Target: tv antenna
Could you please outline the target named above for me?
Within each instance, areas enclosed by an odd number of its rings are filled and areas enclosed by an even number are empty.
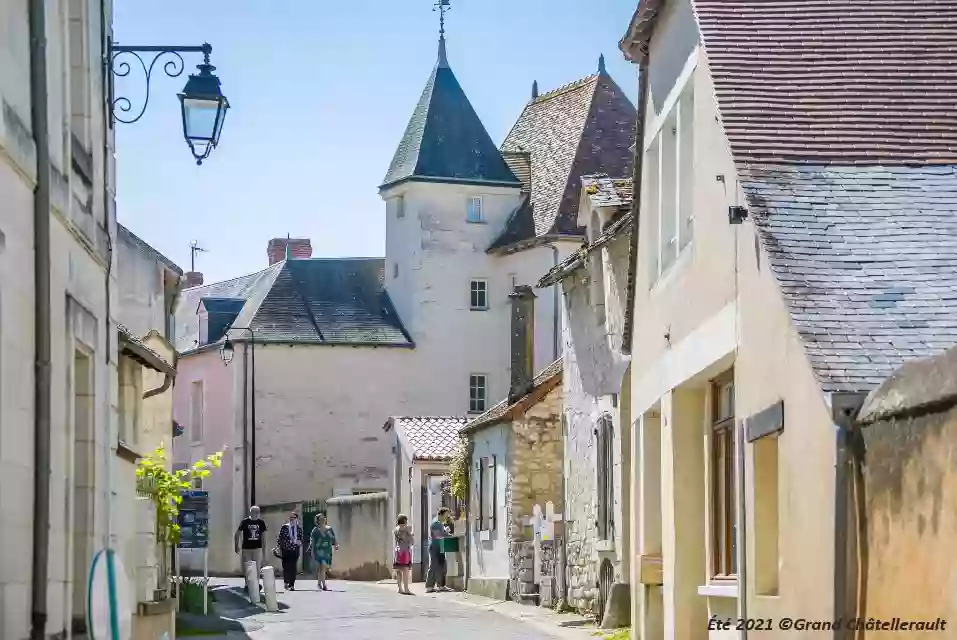
[[[196,255],[199,253],[207,252],[209,251],[200,246],[198,240],[193,240],[189,242],[190,248],[191,272],[195,272],[195,265]]]

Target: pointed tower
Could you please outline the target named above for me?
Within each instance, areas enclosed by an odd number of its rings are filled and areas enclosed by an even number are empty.
[[[436,9],[440,15],[437,56],[431,72],[380,187],[379,194],[386,202],[386,287],[404,327],[411,333],[419,353],[435,351],[437,372],[456,344],[442,342],[454,333],[443,328],[470,323],[472,333],[484,331],[480,325],[505,326],[492,322],[492,314],[482,314],[500,289],[493,261],[484,251],[519,205],[523,186],[488,133],[451,68],[445,30],[445,17],[450,8],[450,0],[437,0]],[[487,341],[497,341],[497,336],[489,334]]]
[[[394,156],[380,189],[386,189],[404,181],[415,180],[437,182],[456,182],[479,183],[511,186],[519,184],[483,125],[451,69],[448,62],[444,29],[444,14],[448,7],[447,0],[442,0],[438,7],[442,14],[437,61]]]

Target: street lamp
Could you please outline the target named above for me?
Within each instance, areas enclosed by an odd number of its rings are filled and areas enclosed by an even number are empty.
[[[243,361],[244,371],[243,387],[244,391],[243,403],[244,415],[244,435],[249,433],[249,455],[248,464],[250,485],[249,490],[249,504],[256,504],[256,404],[255,331],[248,327],[232,327],[230,331],[247,331],[250,337],[248,347],[244,348],[244,357]],[[234,344],[227,335],[220,349],[220,356],[225,366],[229,366],[234,357],[235,348]],[[246,421],[247,401],[249,408],[249,422]],[[246,355],[248,354],[248,366]]]
[[[112,120],[129,124],[138,121],[144,114],[150,98],[150,82],[154,67],[163,57],[167,58],[162,65],[163,72],[170,78],[179,77],[184,71],[183,53],[203,53],[204,63],[197,66],[199,73],[190,75],[186,84],[178,96],[180,98],[184,137],[199,166],[218,144],[225,117],[230,105],[221,90],[221,82],[213,72],[215,68],[210,63],[211,45],[174,47],[170,46],[116,46],[110,40],[108,53],[110,69],[109,101]],[[124,115],[133,112],[131,100],[125,96],[114,97],[113,78],[129,76],[132,69],[130,62],[121,56],[130,56],[138,62],[145,76],[145,95],[142,106],[133,116]],[[148,65],[142,57],[142,53],[155,54]]]

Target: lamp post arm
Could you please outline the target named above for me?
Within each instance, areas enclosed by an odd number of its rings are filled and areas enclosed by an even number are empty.
[[[144,114],[148,105],[150,96],[150,83],[154,67],[162,58],[166,58],[162,65],[163,72],[170,78],[180,77],[186,67],[181,54],[188,53],[203,53],[204,63],[208,65],[212,47],[208,44],[189,46],[142,45],[115,45],[111,39],[108,43],[107,58],[105,62],[107,79],[109,88],[109,106],[112,120],[124,123],[133,123],[139,120]],[[139,64],[145,79],[145,93],[141,108],[132,115],[133,109],[133,102],[126,96],[115,97],[114,78],[129,76],[132,71],[134,61]],[[143,54],[153,54],[148,65]]]

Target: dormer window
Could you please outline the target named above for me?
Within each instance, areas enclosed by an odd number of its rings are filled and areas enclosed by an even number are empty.
[[[467,205],[466,220],[470,223],[481,223],[485,222],[483,208],[483,198],[480,196],[472,196],[468,198]]]

